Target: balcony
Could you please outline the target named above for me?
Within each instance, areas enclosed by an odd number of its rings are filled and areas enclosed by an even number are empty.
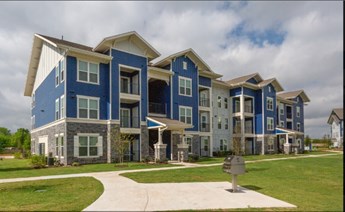
[[[253,130],[252,126],[245,126],[245,134],[253,134]]]
[[[165,115],[166,113],[166,104],[164,103],[159,103],[149,102],[149,113],[152,113]]]
[[[121,116],[120,119],[120,127],[123,128],[139,128],[139,117],[131,116],[133,117],[125,116]]]
[[[253,107],[250,105],[245,105],[244,112],[247,113],[253,113]]]
[[[292,119],[292,113],[287,113],[287,119]]]
[[[200,123],[200,132],[210,132],[210,124],[208,123]]]
[[[137,83],[125,83],[121,82],[120,91],[122,93],[128,94],[139,95],[139,87]]]
[[[199,101],[199,106],[204,107],[210,107],[210,99],[208,98],[200,98]]]

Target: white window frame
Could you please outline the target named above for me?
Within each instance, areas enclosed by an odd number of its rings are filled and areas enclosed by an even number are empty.
[[[229,129],[229,120],[230,119],[226,118],[223,120],[225,121],[225,125],[224,126],[225,130]]]
[[[131,88],[130,84],[131,86],[131,81],[130,77],[122,76],[120,76],[120,93],[125,93],[127,92],[122,92],[121,88],[122,89],[121,85],[122,87],[122,79],[124,79],[128,80],[127,86],[128,92],[128,94],[131,94]]]
[[[220,116],[218,116],[217,123],[217,127],[218,129],[222,129],[222,117]]]
[[[284,128],[285,124],[285,122],[284,121],[280,121],[280,127]]]
[[[184,137],[184,141],[186,145],[187,143],[188,147],[188,153],[192,153],[192,152],[193,148],[192,150],[193,144],[192,146],[193,141],[192,143],[192,138],[188,136],[186,137]]]
[[[296,106],[296,117],[300,117],[300,107],[298,106]]]
[[[271,93],[271,88],[272,87],[268,86],[268,92]]]
[[[224,97],[224,108],[227,109],[228,109],[228,98]]]
[[[191,107],[183,106],[179,106],[179,121],[184,122],[182,121],[181,120],[181,109],[185,110],[185,119],[184,123],[188,124],[193,125],[193,108]],[[190,119],[191,117],[191,123],[187,123],[187,110],[190,110],[191,114]]]
[[[219,146],[220,151],[227,151],[228,149],[227,140],[225,139],[220,139],[220,148]]]
[[[221,108],[222,102],[222,97],[221,96],[217,96],[217,104],[218,108]]]
[[[77,95],[77,118],[81,119],[85,119],[98,120],[100,119],[100,99],[99,97],[95,97],[85,96]],[[87,99],[88,103],[87,114],[87,118],[83,118],[79,117],[79,103],[80,99]],[[90,118],[90,100],[96,100],[98,103],[97,114],[97,118]]]
[[[296,129],[297,131],[301,131],[301,126],[300,122],[297,122],[296,125]]]
[[[65,118],[65,99],[63,94],[60,98],[60,118]]]
[[[183,61],[183,70],[187,70],[187,62],[185,61]]]
[[[77,134],[78,140],[78,145],[77,147],[79,150],[80,146],[79,139],[81,137],[87,137],[87,156],[80,156],[80,152],[78,149],[79,155],[78,153],[78,158],[93,158],[100,157],[99,154],[99,143],[98,145],[99,140],[98,139],[100,135],[98,134],[89,134],[79,133]],[[97,155],[90,156],[90,137],[97,137],[97,141],[96,145],[97,149]]]
[[[60,155],[60,146],[59,148],[60,145],[59,144],[60,142],[58,134],[56,134],[54,138],[55,144],[55,156],[57,159]]]
[[[273,111],[274,107],[273,98],[269,97],[267,97],[266,100],[266,109],[270,111]],[[269,108],[269,105],[273,106],[271,107],[273,108]],[[269,104],[269,102],[270,101],[273,103]]]
[[[60,83],[60,74],[59,61],[56,67],[55,65],[55,79],[54,77],[55,83],[55,87],[57,87]]]
[[[60,134],[59,140],[60,150],[60,158],[64,158],[64,149],[65,143],[64,134]]]
[[[77,81],[79,82],[92,84],[97,85],[101,84],[100,83],[100,65],[99,63],[83,60],[78,59],[77,62]],[[80,72],[79,67],[79,62],[81,61],[87,63],[87,71],[83,70],[85,72],[87,72],[87,79],[86,81],[82,80],[80,80],[79,73]],[[97,65],[97,83],[93,82],[90,82],[90,64],[94,64]]]
[[[184,96],[192,97],[192,79],[190,78],[183,77],[179,76],[179,78],[177,79],[179,79],[178,83],[179,83],[178,87],[179,91],[179,95]],[[190,83],[190,95],[188,95],[186,91],[187,89],[187,83],[185,82],[189,81]],[[182,93],[180,88],[181,88],[180,82],[181,82],[182,79],[184,82],[184,93]]]
[[[60,83],[62,83],[65,79],[65,59],[62,59],[60,62],[61,66],[60,64]]]
[[[55,120],[59,120],[60,118],[60,102],[59,104],[60,98],[57,98],[55,101],[55,113],[54,114]]]
[[[267,130],[269,131],[273,131],[274,129],[274,118],[272,117],[267,117]],[[272,125],[271,123],[272,121]]]
[[[267,143],[267,150],[270,151],[274,151],[274,138],[270,137],[269,136]]]
[[[283,103],[279,103],[279,113],[280,115],[284,115],[284,110],[285,112],[284,105]]]
[[[128,121],[127,119],[128,123],[128,127],[126,128],[130,128],[131,126],[131,110],[128,108],[120,108],[120,120],[122,117],[122,115],[123,111],[127,111],[128,113],[128,118],[127,116]],[[121,123],[121,119],[120,121]]]

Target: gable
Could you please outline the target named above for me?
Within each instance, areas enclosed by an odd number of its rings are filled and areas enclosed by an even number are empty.
[[[145,48],[144,48],[135,42],[135,41],[128,39],[122,41],[116,42],[112,45],[112,47],[117,49],[120,50],[137,55],[144,57],[146,57],[146,52]]]
[[[249,79],[245,82],[254,83],[252,84],[256,84],[259,82],[253,77]]]

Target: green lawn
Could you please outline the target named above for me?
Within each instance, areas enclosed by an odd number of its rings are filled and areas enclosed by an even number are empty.
[[[81,177],[79,178],[57,179],[8,183],[4,183],[0,184],[0,210],[3,211],[76,211],[81,211],[97,199],[102,194],[104,189],[102,184],[94,178],[90,177]]]
[[[115,164],[93,164],[83,165],[76,167],[69,166],[63,167],[55,167],[39,169],[35,169],[31,168],[30,160],[24,159],[5,159],[0,161],[0,179],[12,178],[27,177],[43,176],[54,175],[68,174],[83,173],[93,172],[114,171],[125,170],[140,169],[155,168],[171,166],[177,166],[170,164],[149,164],[133,162],[125,163],[124,164],[128,164],[128,167],[119,166],[115,166]]]
[[[263,155],[249,155],[243,156],[245,160],[246,161],[250,161],[266,159],[280,158],[291,157],[296,157],[309,155],[324,154],[332,154],[332,152],[320,151],[316,151],[314,152],[310,152],[303,154],[296,154],[298,155],[292,154],[287,155],[285,154],[281,154]],[[202,157],[195,163],[200,164],[206,164],[223,163],[225,157]]]
[[[276,210],[317,211],[343,211],[343,155],[336,155],[332,156],[327,156],[316,158],[302,158],[291,160],[285,160],[246,164],[247,173],[238,177],[239,185],[296,205],[298,209],[263,209],[266,210]],[[122,175],[130,178],[138,182],[145,183],[185,182],[206,182],[231,181],[231,176],[222,172],[221,166],[214,166],[212,167],[194,168],[174,170],[155,171],[151,172],[126,173]]]

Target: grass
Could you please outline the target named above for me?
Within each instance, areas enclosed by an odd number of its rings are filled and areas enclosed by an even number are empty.
[[[54,167],[39,169],[34,169],[31,167],[30,160],[26,159],[5,159],[0,161],[0,179],[14,178],[43,176],[54,175],[70,174],[83,173],[94,172],[113,171],[128,170],[139,169],[156,168],[172,166],[176,166],[178,165],[166,164],[149,164],[134,162],[124,163],[125,166],[121,166],[113,164],[114,163],[108,164],[93,164],[83,165],[75,167],[70,166],[62,167]]]
[[[316,158],[302,158],[291,160],[286,160],[265,162],[246,164],[247,173],[238,177],[238,181],[239,185],[290,203],[296,205],[296,209],[267,208],[265,209],[248,209],[256,211],[259,210],[287,211],[343,211],[343,155],[335,155],[333,156],[327,156]],[[191,168],[187,169],[132,173],[121,174],[141,183],[196,182],[208,182],[231,181],[231,176],[221,171],[221,166],[212,166],[214,167]]]
[[[320,151],[316,151],[314,152],[310,152],[302,154],[296,154],[298,155],[292,154],[287,155],[285,154],[281,154],[263,155],[249,155],[243,156],[245,161],[250,161],[266,159],[281,158],[296,157],[309,155],[324,154],[329,154],[332,152]],[[202,157],[195,163],[200,164],[206,164],[223,163],[224,161],[225,156],[223,157]]]
[[[1,211],[52,211],[50,210],[59,211],[81,211],[97,199],[102,194],[104,189],[102,184],[94,178],[90,177],[82,177],[78,178],[58,179],[9,183],[0,184],[0,207]]]

